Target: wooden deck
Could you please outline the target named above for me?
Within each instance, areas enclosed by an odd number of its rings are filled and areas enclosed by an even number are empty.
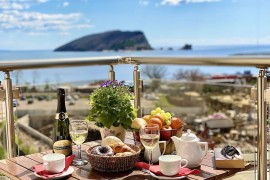
[[[40,179],[36,177],[32,169],[33,166],[42,163],[42,156],[48,153],[52,153],[51,149],[50,151],[24,156],[21,156],[10,159],[0,160],[0,172],[6,176],[16,180],[21,179],[26,180],[30,179],[36,180]],[[72,175],[65,179],[126,179],[124,180],[155,179],[155,178],[146,173],[138,169],[133,169],[128,171],[115,173],[105,173],[96,171],[91,169],[91,165],[88,163],[87,165],[79,167],[74,167],[74,171]],[[237,172],[239,172],[251,168],[251,164],[247,164],[244,169],[227,169],[217,170],[213,168],[212,158],[213,154],[209,152],[203,160],[199,169],[201,170],[201,174],[195,175],[190,175],[185,179],[197,179],[195,180],[206,179],[212,180],[217,179],[222,179],[230,176]],[[88,148],[94,144],[98,143],[98,141],[94,142],[90,142],[82,144],[82,155],[83,159],[88,159],[85,152]],[[125,143],[133,143],[131,138],[127,138]],[[76,154],[78,153],[75,145],[73,148],[73,153]]]

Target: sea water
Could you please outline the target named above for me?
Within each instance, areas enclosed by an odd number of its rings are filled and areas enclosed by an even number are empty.
[[[150,51],[124,51],[88,52],[55,52],[52,50],[14,51],[0,51],[0,61],[27,60],[50,59],[65,58],[90,57],[113,56],[142,56],[146,57],[151,56],[156,57],[167,56],[171,56],[175,57],[184,56],[209,57],[214,56],[223,56],[252,54],[261,55],[270,54],[270,45],[248,45],[242,46],[198,46],[193,47],[193,50],[180,50],[176,48],[173,50],[160,50],[158,49]],[[19,74],[19,84],[37,84],[56,83],[86,81],[98,80],[103,79],[108,79],[109,66],[94,66],[74,67],[56,68],[24,70]],[[231,74],[242,73],[247,70],[255,75],[258,74],[258,69],[251,67],[237,67],[215,66],[209,66],[165,65],[161,65],[167,68],[165,79],[174,79],[174,73],[179,69],[197,69],[204,73],[211,74]],[[115,65],[114,67],[116,74],[116,79],[119,80],[132,81],[133,70],[133,66],[129,64],[130,65]],[[14,82],[15,73],[12,73]],[[147,78],[142,75],[142,79]],[[139,67],[143,68],[144,64]]]

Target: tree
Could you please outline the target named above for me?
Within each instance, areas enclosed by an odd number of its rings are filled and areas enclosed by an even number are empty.
[[[163,79],[161,78],[165,77],[167,70],[168,69],[164,66],[158,65],[147,65],[143,67],[141,71],[144,74],[149,78],[152,79]]]
[[[164,78],[166,76],[167,68],[165,66],[157,65],[147,65],[143,67],[141,71],[142,73],[143,74],[149,78],[150,78],[152,82],[151,83],[151,88],[153,92],[155,90],[158,89],[160,83],[160,79]]]
[[[188,70],[179,69],[174,75],[175,79],[180,80],[195,81],[199,81],[204,80],[205,74],[198,69],[186,69]]]
[[[201,81],[205,79],[206,74],[205,74],[198,69],[190,69],[182,70],[184,69],[179,69],[174,75],[175,79],[178,80],[195,81]],[[201,89],[201,85],[195,84],[193,83],[188,85],[189,89],[196,90],[194,89],[198,90]]]
[[[46,79],[45,84],[44,90],[45,92],[49,92],[51,88],[50,86],[50,82],[49,79]]]
[[[32,78],[33,84],[33,86],[35,86],[37,81],[38,81],[38,80],[40,76],[39,72],[35,70],[32,72],[32,76],[33,80]]]
[[[33,85],[31,89],[32,92],[36,92],[37,91],[36,84],[37,83],[40,76],[39,72],[35,70],[33,71],[32,72],[32,81]]]
[[[19,85],[20,81],[21,80],[23,75],[23,71],[21,70],[14,70],[16,71],[12,71],[14,72],[12,73],[15,79],[15,84],[18,85]]]

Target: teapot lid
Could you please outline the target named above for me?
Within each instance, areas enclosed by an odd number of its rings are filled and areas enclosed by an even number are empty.
[[[187,132],[182,135],[181,140],[186,141],[198,141],[198,140],[197,136],[193,133],[192,133],[190,129],[188,129]]]

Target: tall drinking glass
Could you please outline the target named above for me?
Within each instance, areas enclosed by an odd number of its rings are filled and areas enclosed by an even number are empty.
[[[158,144],[159,143],[160,133],[159,126],[155,124],[148,124],[148,125],[141,127],[140,132],[140,140],[143,145],[148,152],[149,156],[149,165],[151,165],[153,164],[152,160],[152,156],[153,150]]]
[[[88,163],[87,161],[82,159],[81,156],[81,144],[85,141],[88,134],[88,126],[85,120],[72,120],[74,121],[70,121],[69,130],[70,135],[73,142],[77,145],[78,149],[78,157],[75,159],[74,159],[72,164],[75,165],[79,166],[84,165]]]

